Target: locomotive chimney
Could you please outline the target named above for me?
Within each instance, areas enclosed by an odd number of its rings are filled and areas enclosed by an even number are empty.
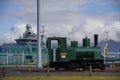
[[[98,45],[98,34],[94,34],[94,47],[97,47]]]

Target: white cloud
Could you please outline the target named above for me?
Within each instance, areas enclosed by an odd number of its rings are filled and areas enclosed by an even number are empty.
[[[9,42],[14,43],[15,43],[14,39],[16,38],[16,35],[12,33],[7,33],[3,34],[0,34],[0,45],[4,43],[11,43]]]
[[[120,21],[116,21],[117,22],[113,22],[111,25],[107,26],[109,28],[106,30],[110,31],[109,34],[109,39],[115,40],[116,41],[120,41]]]
[[[17,39],[21,36],[23,36],[24,31],[25,33],[26,27],[26,23],[22,24],[24,23],[18,23],[20,24],[15,24],[11,29],[12,33],[10,33],[0,34],[0,45],[3,43],[15,43],[15,39]],[[36,25],[31,25],[32,27],[32,31],[36,33],[37,31],[36,27],[34,26]]]

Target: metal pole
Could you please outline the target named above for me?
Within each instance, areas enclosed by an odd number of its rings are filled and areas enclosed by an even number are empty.
[[[51,67],[47,66],[47,76],[50,76],[50,68]]]
[[[23,50],[22,57],[22,63],[24,66],[24,52]]]
[[[2,67],[2,76],[5,77],[6,76],[6,72],[5,67]]]
[[[56,50],[57,49],[53,48],[53,60],[55,63],[56,59]]]
[[[104,60],[104,65],[105,63],[105,56],[106,52],[105,49],[106,51],[106,46],[104,46],[104,54],[103,52]]]
[[[106,58],[105,54],[106,54],[104,50],[104,65],[105,63],[105,56]]]
[[[92,76],[92,66],[89,66],[89,76]]]
[[[8,66],[8,53],[7,51],[6,58],[6,63]]]
[[[39,7],[40,0],[37,0],[37,67],[42,67],[42,63],[41,65],[42,62],[41,58],[42,60],[41,53],[41,35],[40,30],[41,32],[40,27],[40,18],[39,14],[40,10],[40,5]]]

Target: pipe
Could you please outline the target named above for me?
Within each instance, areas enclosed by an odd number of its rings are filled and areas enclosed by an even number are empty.
[[[94,47],[97,47],[98,45],[98,34],[94,34]]]

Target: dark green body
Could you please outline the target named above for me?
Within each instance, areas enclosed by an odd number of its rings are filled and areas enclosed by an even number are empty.
[[[74,65],[71,67],[75,67],[80,68],[81,66],[84,67],[84,62],[89,64],[93,64],[93,66],[96,65],[94,66],[98,65],[96,66],[102,65],[103,67],[103,61],[100,50],[100,47],[96,46],[94,47],[90,47],[90,39],[87,38],[87,37],[83,39],[83,46],[80,46],[79,48],[78,43],[77,41],[71,41],[71,43],[70,47],[67,47],[66,40],[66,38],[64,37],[49,37],[47,40],[47,46],[49,55],[50,65],[52,67],[59,68],[63,67],[61,68],[69,68],[65,66],[67,66]],[[52,40],[56,40],[57,42],[57,46],[53,51],[53,48],[51,46],[51,42]],[[87,67],[89,66],[91,65],[87,65]],[[100,64],[97,64],[98,63]]]
[[[53,61],[53,49],[51,47],[51,41],[53,40],[57,40],[58,41],[58,45],[56,49],[56,54],[55,58],[56,56],[56,61],[68,61],[78,59],[101,59],[101,56],[100,47],[90,47],[89,38],[88,41],[84,39],[84,40],[83,42],[84,42],[84,43],[83,46],[84,47],[78,47],[78,45],[77,41],[71,41],[71,46],[69,47],[65,46],[67,45],[66,42],[66,38],[64,37],[51,37],[49,38],[48,39],[47,44],[49,55],[50,62],[51,61]],[[85,43],[85,40],[87,43]]]

